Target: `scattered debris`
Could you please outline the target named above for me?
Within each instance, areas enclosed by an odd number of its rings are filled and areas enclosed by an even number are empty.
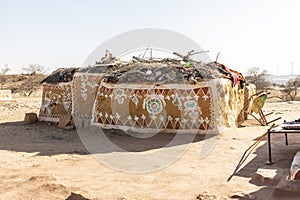
[[[90,153],[88,151],[84,150],[75,150],[67,152],[70,154],[76,154],[83,155],[87,155]]]
[[[255,198],[253,195],[241,193],[242,192],[238,192],[238,193],[232,195],[229,197],[233,199],[237,199],[252,200],[253,199],[254,200]]]
[[[284,120],[284,122],[282,126],[283,129],[292,130],[299,130],[300,128],[300,119],[295,119],[297,120],[287,122],[287,121]]]
[[[214,195],[208,194],[204,193],[206,194],[199,194],[196,198],[196,200],[219,200],[219,198]]]

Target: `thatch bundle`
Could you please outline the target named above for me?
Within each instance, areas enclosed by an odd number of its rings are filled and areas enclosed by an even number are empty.
[[[73,79],[74,74],[78,71],[79,68],[60,68],[52,72],[52,74],[48,76],[40,82],[43,83],[50,84],[54,85],[63,82],[71,82]]]

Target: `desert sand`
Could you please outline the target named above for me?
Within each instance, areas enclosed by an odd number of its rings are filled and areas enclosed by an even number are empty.
[[[41,91],[37,91],[29,97],[14,95],[13,101],[0,101],[0,199],[110,199],[121,200],[144,199],[205,199],[300,199],[300,192],[295,191],[289,192],[276,186],[287,177],[294,154],[299,150],[300,137],[296,134],[289,136],[289,146],[284,145],[284,134],[272,135],[273,165],[266,165],[268,155],[266,139],[254,150],[240,170],[229,182],[227,180],[234,170],[245,150],[261,135],[266,132],[268,126],[261,126],[252,118],[246,121],[242,127],[224,131],[218,138],[216,145],[208,155],[203,158],[199,158],[199,153],[206,140],[196,139],[184,154],[177,161],[163,169],[151,173],[131,174],[117,171],[106,166],[90,155],[82,144],[75,130],[66,130],[58,128],[55,124],[41,122],[25,125],[23,121],[26,112],[39,112]],[[279,124],[284,120],[292,120],[299,118],[300,102],[278,103],[267,103],[264,108],[266,112],[271,111],[275,113],[267,118],[283,117],[275,124]],[[276,169],[276,175],[267,185],[254,183],[250,180],[258,168],[269,169]],[[110,134],[115,140],[130,144],[131,139],[121,134],[116,135]],[[157,149],[154,144],[146,144]],[[163,139],[168,134],[159,136]]]

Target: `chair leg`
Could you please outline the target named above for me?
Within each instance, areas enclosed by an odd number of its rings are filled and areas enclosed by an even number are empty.
[[[263,113],[261,109],[260,108],[259,113],[260,117],[264,126],[267,125],[267,121],[264,114]]]
[[[252,114],[249,114],[254,118],[263,126],[265,126],[265,124],[263,124],[262,120],[257,118],[257,117]]]

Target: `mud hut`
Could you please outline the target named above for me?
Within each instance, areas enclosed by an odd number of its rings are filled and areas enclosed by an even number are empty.
[[[136,131],[156,130],[188,132],[192,130],[217,130],[221,131],[228,127],[235,127],[244,121],[244,77],[239,73],[229,69],[223,65],[215,62],[205,64],[193,62],[189,62],[183,63],[179,61],[169,60],[162,60],[158,62],[142,62],[144,61],[133,62],[123,67],[105,75],[99,83],[98,89],[93,106],[92,119],[92,124],[105,128],[119,128],[130,129]]]
[[[42,92],[42,101],[39,114],[39,121],[59,122],[60,118],[67,115],[71,115],[72,107],[72,82],[74,74],[78,71],[78,68],[60,68],[55,71],[41,82],[43,91]]]

